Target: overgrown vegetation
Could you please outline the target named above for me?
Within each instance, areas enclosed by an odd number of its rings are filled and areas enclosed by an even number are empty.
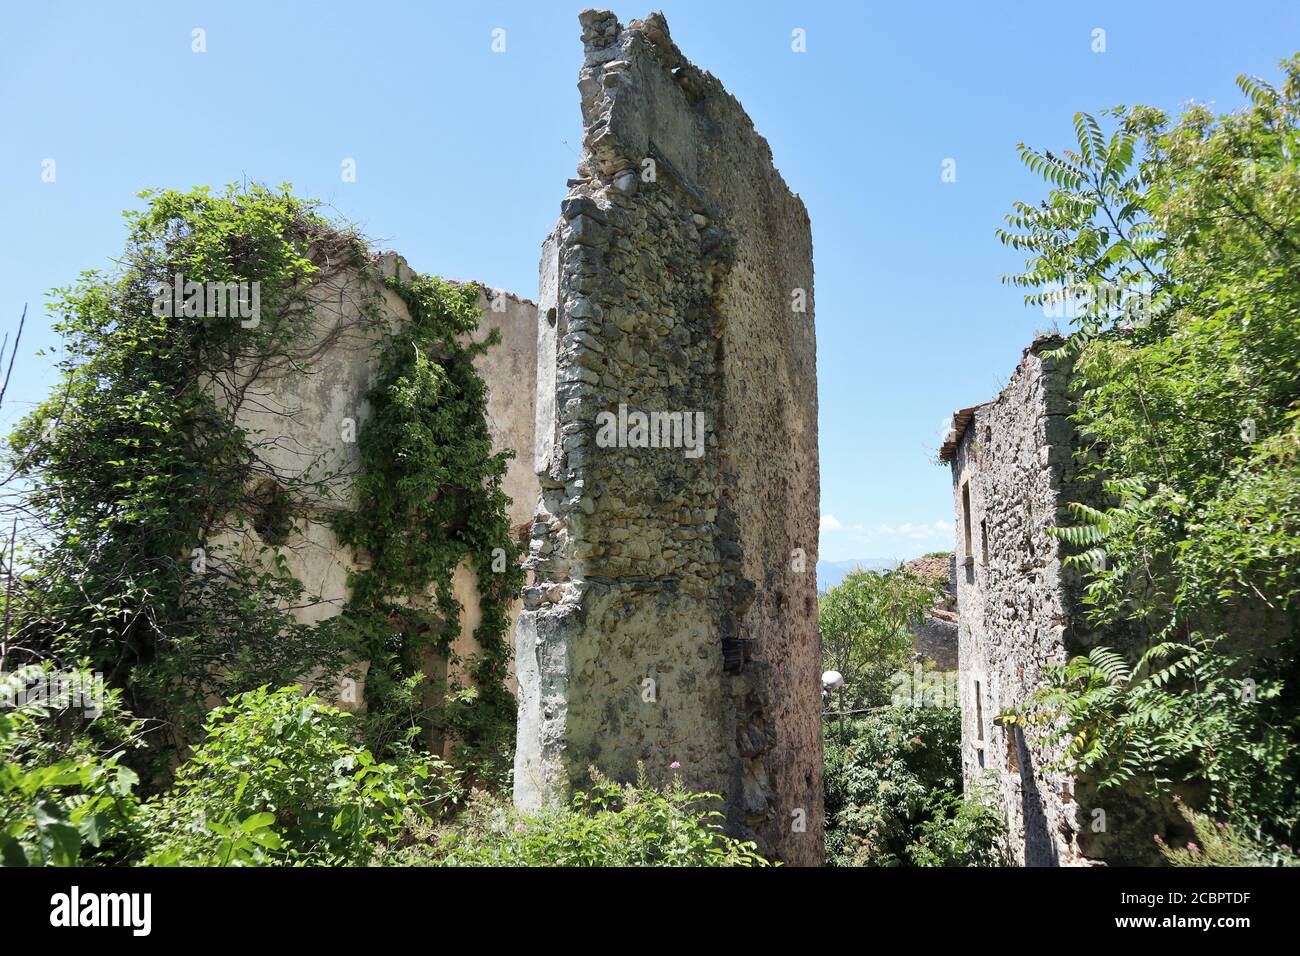
[[[568,806],[525,815],[514,810],[508,802],[483,792],[475,796],[453,826],[439,828],[417,823],[414,830],[424,838],[395,851],[387,862],[398,865],[579,867],[618,866],[760,867],[769,865],[752,844],[724,836],[715,794],[688,791],[678,780],[660,791],[649,786],[642,772],[636,785],[618,785],[592,770],[593,784],[588,791],[575,794]]]
[[[11,439],[7,515],[15,520],[0,667],[7,674],[0,717],[0,857],[6,865],[366,865],[380,861],[448,865],[763,865],[752,846],[722,836],[713,795],[598,782],[566,808],[527,817],[512,813],[496,793],[508,784],[516,715],[508,681],[508,606],[523,584],[501,484],[509,454],[494,454],[486,418],[486,389],[472,364],[498,337],[475,342],[480,289],[418,275],[380,278],[364,242],[286,191],[254,188],[149,194],[147,210],[134,214],[122,267],[112,275],[89,273],[54,299],[66,345],[56,394],[24,420]],[[313,465],[286,475],[271,451],[282,438],[240,427],[251,386],[267,375],[305,375],[333,334],[318,321],[312,289],[335,279],[353,283],[362,326],[383,329],[365,419],[356,435],[361,469],[346,480],[350,501],[337,501],[335,478]],[[299,624],[293,609],[318,601],[289,571],[295,531],[303,520],[326,520],[359,558],[344,611],[316,625]],[[290,686],[309,672],[335,674],[352,659],[369,661],[364,714],[353,716]],[[160,311],[159,286],[257,283],[260,313],[213,312],[204,301]],[[476,573],[481,613],[473,657],[454,658],[460,611],[452,575],[464,563]],[[465,671],[467,683],[428,687],[423,674],[430,651]],[[33,694],[74,670],[93,691],[89,697]],[[405,302],[411,322],[389,329],[379,305],[384,286]],[[103,672],[108,688],[97,695],[92,672]]]
[[[5,865],[124,865],[241,866],[277,864],[347,866],[378,864],[463,866],[615,865],[765,866],[752,846],[721,835],[712,795],[688,792],[678,785],[659,792],[644,785],[620,787],[600,778],[591,792],[576,795],[570,807],[529,816],[512,812],[500,798],[482,790],[471,793],[462,776],[436,757],[413,752],[394,762],[380,761],[356,743],[352,716],[289,687],[272,693],[263,687],[239,696],[210,714],[204,739],[178,769],[173,787],[149,798],[139,795],[137,776],[120,762],[122,750],[143,745],[140,724],[123,714],[116,694],[102,715],[86,721],[66,706],[26,705],[0,712],[0,860]]]
[[[83,662],[123,691],[132,711],[159,720],[152,728],[160,759],[200,727],[210,699],[262,684],[291,682],[303,661],[337,662],[340,654],[325,633],[298,625],[286,610],[302,598],[302,587],[271,559],[243,561],[217,542],[235,540],[250,517],[246,488],[271,472],[263,459],[264,442],[235,424],[249,375],[283,369],[294,360],[292,345],[311,318],[306,286],[330,269],[324,261],[355,262],[363,250],[354,235],[338,232],[289,192],[253,187],[216,196],[207,190],[152,192],[145,211],[126,214],[130,233],[118,272],[87,272],[76,285],[55,292],[51,306],[64,346],[56,364],[62,380],[50,398],[22,421],[11,438],[6,516],[17,521],[13,565],[20,569],[6,593],[5,665],[38,661]],[[258,282],[261,314],[254,328],[234,314],[195,316],[156,309],[158,286],[171,287],[176,275],[198,282]]]
[[[1161,855],[1170,865],[1184,867],[1300,866],[1300,857],[1286,844],[1266,850],[1254,840],[1237,832],[1233,826],[1222,821],[1214,821],[1206,814],[1194,811],[1176,799],[1178,809],[1196,837],[1181,847],[1170,846],[1157,836],[1157,841]]]
[[[4,501],[6,584],[0,669],[13,679],[3,715],[3,853],[8,863],[358,864],[398,838],[412,816],[432,820],[469,785],[506,785],[514,732],[514,700],[506,685],[508,604],[522,583],[501,484],[508,455],[493,453],[486,420],[486,390],[472,362],[497,339],[474,343],[480,289],[421,276],[383,279],[363,240],[288,191],[253,187],[145,193],[146,209],[128,215],[128,245],[115,272],[88,272],[51,301],[63,342],[59,386],[9,437]],[[275,377],[312,375],[314,359],[351,328],[381,331],[368,416],[359,426],[359,473],[341,476],[312,461],[287,471],[279,451],[293,422],[259,431],[248,425],[269,411],[258,389]],[[303,624],[294,611],[319,602],[289,570],[303,521],[328,521],[359,557],[347,607],[317,624]],[[307,679],[327,682],[351,660],[369,661],[365,714],[355,718],[282,687]],[[482,651],[467,661],[452,660],[461,609],[452,592],[452,573],[464,561],[477,573],[483,618],[474,635]],[[92,712],[25,699],[32,687],[82,672],[103,674],[108,690]],[[423,666],[432,651],[467,673],[467,685],[427,686]],[[318,314],[322,290],[348,288],[359,315]],[[385,285],[406,302],[411,321],[390,329],[381,304]],[[446,746],[458,766],[455,771],[434,756]]]
[[[1049,686],[1028,707],[1006,718],[1045,727],[1064,746],[1061,762],[1111,788],[1140,782],[1154,801],[1179,791],[1190,806],[1258,845],[1257,859],[1300,836],[1300,677],[1296,642],[1300,633],[1300,257],[1300,56],[1284,62],[1281,86],[1242,77],[1248,106],[1226,117],[1194,105],[1175,120],[1147,106],[1076,115],[1077,149],[1054,154],[1021,147],[1025,162],[1052,186],[1042,203],[1017,203],[1000,237],[1029,256],[1025,271],[1008,278],[1030,290],[1026,301],[1069,308],[1075,328],[1062,352],[1075,360],[1082,473],[1101,490],[1097,498],[1071,504],[1078,523],[1057,533],[1075,551],[1069,562],[1086,576],[1086,617],[1106,646],[1048,671]]]
[[[366,687],[371,745],[385,750],[425,725],[450,738],[460,764],[473,767],[479,777],[501,786],[509,772],[514,745],[515,703],[507,688],[509,605],[524,583],[501,485],[512,452],[493,453],[486,415],[486,388],[472,361],[500,340],[496,330],[482,342],[466,345],[462,341],[479,326],[478,286],[455,286],[432,277],[418,276],[408,284],[395,277],[387,281],[407,305],[412,322],[386,341],[375,380],[366,396],[373,410],[358,436],[363,466],[354,494],[366,507],[340,513],[334,524],[342,540],[371,556],[371,564],[353,577],[347,620],[371,666]],[[480,650],[466,665],[470,685],[438,688],[445,702],[426,715],[411,682],[420,673],[420,650],[429,647],[450,658],[460,606],[452,591],[452,574],[466,560],[477,575],[481,620],[473,635]],[[411,599],[432,592],[433,607]]]
[[[889,706],[850,721],[843,742],[838,729],[827,721],[824,737],[825,758],[824,779],[827,863],[833,866],[989,866],[1002,864],[1001,842],[1006,828],[1000,814],[984,793],[963,795],[960,756],[960,714],[956,707]]]
[[[486,421],[486,391],[472,360],[497,341],[468,342],[479,323],[478,286],[454,286],[429,277],[385,280],[407,305],[412,320],[386,334],[360,435],[361,468],[340,508],[332,498],[336,477],[313,464],[287,472],[276,455],[284,436],[251,431],[244,423],[267,411],[256,389],[271,376],[312,375],[312,362],[336,335],[317,316],[318,287],[353,273],[361,325],[381,328],[381,281],[361,237],[320,217],[313,203],[255,185],[215,194],[206,189],[149,193],[145,211],[126,214],[131,231],[118,271],[86,274],[51,303],[65,344],[58,366],[63,382],[11,437],[7,513],[15,518],[14,576],[6,596],[4,662],[55,661],[99,670],[149,724],[147,786],[162,786],[175,753],[200,734],[211,703],[260,686],[293,684],[308,670],[332,675],[350,658],[370,661],[364,736],[385,757],[447,740],[458,758],[499,786],[513,737],[513,699],[506,687],[508,603],[522,581],[501,485],[508,454],[493,454]],[[344,613],[315,626],[299,623],[292,610],[318,601],[288,569],[294,527],[323,513],[363,558]],[[460,609],[451,589],[452,572],[464,560],[478,573],[483,618],[474,635],[482,651],[464,664],[470,686],[422,687],[421,656],[429,648],[449,656]],[[214,310],[209,288],[239,283],[246,307],[257,290],[257,315],[229,300]]]

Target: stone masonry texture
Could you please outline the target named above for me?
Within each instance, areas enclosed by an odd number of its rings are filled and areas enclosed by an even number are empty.
[[[619,781],[633,780],[641,766],[653,784],[673,779],[720,794],[729,831],[794,865],[816,865],[822,857],[820,696],[815,574],[819,500],[811,229],[806,209],[773,166],[769,148],[739,104],[714,77],[686,62],[657,13],[623,27],[611,13],[589,9],[580,15],[585,56],[578,81],[584,130],[582,157],[541,260],[535,463],[542,487],[527,558],[532,574],[516,629],[519,721],[514,800],[524,810],[564,800],[596,770]],[[637,414],[674,415],[639,429]]]
[[[1038,741],[1036,733],[1002,725],[996,718],[1003,709],[1025,702],[1041,684],[1042,668],[1086,652],[1098,642],[1123,647],[1120,635],[1089,633],[1081,608],[1082,575],[1063,564],[1065,549],[1048,529],[1073,523],[1065,504],[1071,500],[1097,504],[1095,488],[1082,481],[1076,472],[1071,364],[1050,354],[1063,340],[1043,335],[1027,349],[1009,384],[996,399],[974,409],[950,452],[955,508],[957,601],[963,772],[967,794],[989,785],[1008,823],[1008,846],[1015,864],[1029,866],[1154,863],[1158,855],[1152,837],[1164,825],[1147,803],[1120,792],[1098,793],[1088,781],[1049,767],[1060,751]]]

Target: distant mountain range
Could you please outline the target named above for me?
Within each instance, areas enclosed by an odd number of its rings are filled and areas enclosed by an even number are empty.
[[[897,568],[902,562],[895,559],[871,558],[837,561],[818,561],[816,570],[818,591],[823,592],[837,585],[851,572],[858,569],[873,571]]]

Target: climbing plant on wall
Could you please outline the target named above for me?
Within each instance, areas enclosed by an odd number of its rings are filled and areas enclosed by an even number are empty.
[[[450,574],[463,559],[478,572],[484,615],[475,635],[483,651],[467,663],[472,687],[453,688],[435,721],[463,747],[504,748],[513,734],[513,702],[506,688],[508,603],[521,583],[500,484],[506,457],[492,454],[483,387],[471,361],[496,340],[462,345],[478,324],[477,287],[456,287],[427,277],[393,285],[411,312],[411,322],[385,339],[370,403],[375,412],[358,436],[364,468],[336,522],[341,534],[368,557],[344,614],[317,625],[299,624],[290,609],[310,600],[284,560],[289,533],[319,489],[319,475],[283,473],[270,453],[292,424],[253,433],[240,426],[252,384],[264,376],[307,374],[313,350],[314,288],[349,269],[368,277],[372,294],[360,298],[365,321],[387,321],[378,306],[382,288],[364,241],[288,191],[251,186],[146,193],[147,208],[127,215],[130,236],[119,269],[85,274],[77,284],[55,292],[52,306],[63,341],[58,387],[15,429],[6,449],[12,474],[3,503],[23,570],[8,592],[0,663],[11,667],[35,661],[80,662],[124,690],[131,710],[152,720],[159,768],[171,762],[168,750],[193,740],[213,702],[259,686],[295,684],[308,671],[334,673],[348,657],[373,653],[373,727],[401,722],[392,705],[418,683],[418,651],[428,644],[445,650],[458,624]]]
[[[289,681],[304,659],[328,663],[335,655],[320,634],[296,625],[283,609],[298,599],[302,587],[274,564],[228,557],[215,542],[253,517],[245,490],[265,470],[258,441],[234,424],[251,368],[270,369],[291,361],[290,347],[310,317],[305,285],[329,269],[323,262],[355,260],[363,249],[353,235],[338,232],[290,192],[256,186],[216,193],[207,190],[146,192],[147,208],[126,215],[130,232],[120,268],[111,274],[90,272],[52,297],[63,345],[56,365],[61,377],[50,398],[24,419],[10,438],[8,450],[16,480],[6,486],[9,516],[15,519],[25,572],[8,597],[6,647],[11,665],[34,659],[82,660],[124,689],[134,710],[159,720],[174,744],[198,728],[209,699],[264,682]],[[220,285],[244,295],[214,310],[207,296]]]
[[[509,606],[523,585],[517,547],[511,539],[507,497],[501,487],[511,452],[494,453],[487,423],[486,388],[472,361],[500,340],[497,329],[481,342],[466,342],[479,323],[478,286],[452,284],[420,274],[408,282],[397,276],[387,282],[408,307],[411,319],[385,341],[377,375],[366,398],[372,409],[358,436],[363,468],[354,486],[359,508],[340,514],[335,525],[342,540],[368,555],[369,565],[354,576],[347,613],[371,666],[367,687],[376,747],[384,748],[405,732],[423,726],[450,737],[454,750],[479,773],[500,780],[512,755],[515,718],[514,701],[507,688]],[[443,688],[444,703],[430,711],[411,693],[422,647],[450,654],[461,608],[453,592],[453,573],[465,561],[477,576],[482,621],[473,633],[479,650],[464,664],[473,684]]]

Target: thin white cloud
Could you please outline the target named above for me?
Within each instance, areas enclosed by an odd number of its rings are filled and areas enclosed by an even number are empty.
[[[944,519],[919,523],[905,522],[896,526],[882,523],[870,528],[860,525],[846,525],[829,515],[822,518],[821,531],[848,531],[853,532],[850,540],[866,544],[877,542],[902,541],[933,541],[940,544],[950,543],[953,533],[953,522]]]
[[[866,530],[864,525],[859,523],[845,524],[832,515],[828,514],[822,516],[820,522],[820,531],[825,532],[835,532],[844,531],[861,533]]]

